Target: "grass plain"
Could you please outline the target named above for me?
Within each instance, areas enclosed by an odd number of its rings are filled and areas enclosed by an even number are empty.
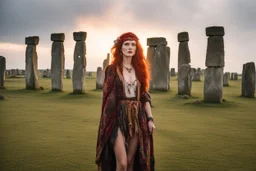
[[[95,163],[95,157],[96,139],[101,109],[102,95],[102,90],[95,90],[96,85],[95,72],[92,77],[86,77],[86,93],[82,95],[72,95],[72,79],[64,79],[64,92],[51,92],[51,80],[47,78],[39,78],[40,85],[44,87],[44,90],[38,91],[24,90],[25,84],[24,78],[6,78],[5,85],[6,89],[0,90],[0,94],[4,96],[5,100],[0,101],[0,171],[29,171],[40,170],[47,171],[80,170],[93,171],[97,170]],[[153,105],[152,110],[155,119],[156,129],[154,136],[156,171],[220,171],[231,170],[247,171],[256,170],[256,98],[241,98],[241,80],[235,81],[230,80],[230,87],[223,87],[223,97],[226,101],[221,104],[215,104],[193,103],[203,99],[203,82],[193,82],[192,89],[192,98],[184,99],[177,95],[177,77],[171,77],[171,88],[169,92],[151,92]]]

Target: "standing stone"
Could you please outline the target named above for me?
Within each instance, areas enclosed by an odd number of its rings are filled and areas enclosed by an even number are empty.
[[[191,86],[192,88],[191,77],[190,73],[191,68],[189,64],[184,64],[179,68],[178,73],[178,94],[181,95],[186,95],[190,96],[191,94]]]
[[[147,59],[151,66],[151,76],[152,78],[150,82],[150,90],[154,90],[167,91],[170,89],[169,65],[170,61],[170,48],[166,46],[167,43],[165,38],[148,38],[147,41],[147,45],[149,45],[147,53]]]
[[[5,70],[5,76],[8,77],[9,75],[9,74],[8,70]]]
[[[242,80],[242,96],[246,97],[250,97],[253,98],[255,93],[255,66],[254,62],[250,62],[248,63],[247,63],[243,65]]]
[[[26,45],[27,43],[26,52],[26,61],[25,59],[26,67],[26,73],[25,77],[26,89],[38,89],[40,88],[39,85],[37,73],[38,69],[38,58],[37,53],[36,46],[39,42],[39,38],[38,36],[34,36],[32,37],[26,37],[25,40]]]
[[[63,82],[64,68],[65,60],[64,49],[64,45],[63,43],[65,39],[65,37],[64,33],[54,33],[56,34],[51,34],[51,41],[53,41],[52,45],[52,49],[51,53],[52,57],[51,66],[51,75],[52,91],[63,91]]]
[[[16,70],[15,69],[11,69],[11,77],[14,78],[16,77]]]
[[[66,70],[66,78],[70,79],[71,77],[70,70]]]
[[[232,71],[231,75],[230,80],[234,80],[234,73]]]
[[[166,46],[167,53],[168,59],[168,66],[165,67],[168,67],[167,71],[168,69],[168,73],[166,70],[168,80],[167,81],[168,84],[167,91],[170,90],[170,75],[169,68],[170,58],[170,54],[171,52],[170,47]]]
[[[229,77],[230,73],[226,72],[225,73],[223,77],[223,86],[229,86]]]
[[[190,74],[192,78],[193,81],[193,76],[196,72],[196,68],[191,68],[190,73]]]
[[[200,77],[200,73],[198,72],[197,72],[193,74],[192,81],[201,81]]]
[[[77,93],[79,94],[84,93],[85,89],[85,83],[86,65],[86,44],[85,42],[87,34],[86,32],[74,32],[73,35],[74,40],[76,41],[74,55],[74,62],[72,78],[73,88],[73,93]]]
[[[6,65],[6,61],[5,57],[1,56],[0,57],[0,89],[4,89],[5,88],[4,85],[5,75]]]
[[[104,72],[101,67],[98,67],[97,69],[96,84],[96,89],[102,89],[103,88],[104,80]]]
[[[91,77],[92,76],[92,72],[86,72],[86,76]]]
[[[47,69],[47,77],[50,78],[51,78],[51,70]]]
[[[50,78],[51,76],[51,71],[48,69],[47,69],[43,71],[42,76],[44,78]]]
[[[206,102],[210,102],[221,103],[222,101],[223,78],[223,67],[225,66],[224,59],[224,42],[223,38],[224,34],[224,27],[219,27],[215,26],[213,27],[207,27],[206,30],[206,35],[209,36],[208,39],[206,58],[205,64],[207,68],[206,69],[204,73],[204,101]]]
[[[178,34],[178,42],[181,42],[179,43],[178,58],[178,69],[184,64],[189,64],[191,62],[190,59],[190,52],[188,44],[189,38],[188,32],[182,32]]]
[[[201,74],[201,68],[197,68],[197,71],[196,71],[200,76]]]
[[[234,73],[233,78],[234,80],[238,80],[238,73]]]
[[[201,75],[204,75],[205,69],[202,69],[201,71]]]
[[[4,81],[7,76],[8,78],[8,73],[6,69],[5,72],[5,74]]]
[[[228,79],[231,80],[231,76],[230,72],[226,72],[228,76]]]
[[[107,57],[103,62],[103,70],[107,69],[106,68],[110,63],[110,54],[108,52]]]
[[[47,77],[47,71],[45,69],[42,74],[42,77],[45,78]]]
[[[175,69],[176,68],[171,68],[171,76],[176,76]]]
[[[222,101],[223,80],[223,68],[221,67],[217,68],[209,67],[211,68],[206,68],[205,72],[204,89],[204,101],[207,102],[214,102],[221,103]]]

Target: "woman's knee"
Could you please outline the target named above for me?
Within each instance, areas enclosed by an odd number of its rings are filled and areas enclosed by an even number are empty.
[[[133,165],[134,161],[134,156],[128,156],[127,159],[127,164],[128,166]]]
[[[119,170],[124,171],[126,171],[127,167],[127,160],[122,160],[117,163],[117,167],[119,167]]]

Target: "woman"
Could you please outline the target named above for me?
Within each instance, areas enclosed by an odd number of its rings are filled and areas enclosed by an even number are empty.
[[[136,35],[130,32],[122,34],[116,41],[111,50],[113,58],[112,64],[107,67],[105,71],[105,76],[103,93],[102,112],[99,125],[96,155],[96,163],[98,166],[98,170],[107,171],[134,171],[154,171],[154,158],[153,139],[152,134],[155,128],[150,106],[151,100],[149,93],[148,95],[149,81],[149,73],[147,63],[141,46]]]

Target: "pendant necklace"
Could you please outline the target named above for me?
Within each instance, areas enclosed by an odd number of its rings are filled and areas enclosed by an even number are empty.
[[[131,73],[132,69],[132,67],[130,68],[127,67],[123,65],[123,67],[129,72],[127,73]]]

